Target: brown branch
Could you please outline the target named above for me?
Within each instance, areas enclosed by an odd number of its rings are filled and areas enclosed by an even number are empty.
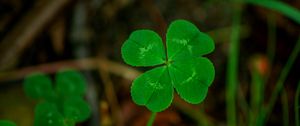
[[[105,68],[109,68],[110,66],[111,65],[106,63],[108,62],[99,62],[99,68],[98,70],[101,78],[103,82],[104,92],[107,98],[107,100],[111,109],[112,114],[114,121],[112,122],[116,123],[114,125],[122,126],[123,124],[122,118],[120,117],[121,115],[121,107],[119,105],[118,101],[114,87],[114,85],[110,77],[109,72],[109,71],[102,69]]]
[[[121,76],[129,80],[132,80],[136,78],[141,72],[134,70],[134,69],[119,63],[99,58],[89,58],[85,59],[74,60],[55,62],[51,63],[38,65],[22,68],[21,69],[7,72],[1,72],[0,75],[0,82],[15,80],[22,79],[29,74],[33,72],[38,72],[36,71],[43,72],[49,74],[54,73],[59,70],[63,68],[71,68],[79,70],[91,70],[98,69],[98,66],[99,68],[104,70],[116,75]],[[102,64],[109,64],[108,67],[103,67],[106,65],[100,65]]]
[[[43,1],[33,8],[30,12],[25,15],[23,19],[19,22],[3,40],[0,45],[0,51],[1,49],[0,58],[1,56],[0,63],[0,71],[6,70],[11,68],[16,65],[20,56],[25,49],[29,47],[32,43],[34,38],[45,28],[64,7],[72,1],[73,0],[46,0],[48,1]]]

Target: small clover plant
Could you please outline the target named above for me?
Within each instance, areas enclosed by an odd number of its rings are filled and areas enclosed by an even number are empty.
[[[203,56],[210,53],[214,50],[214,42],[207,34],[200,32],[195,25],[185,20],[176,20],[171,23],[167,31],[166,40],[166,52],[162,40],[158,34],[151,30],[135,30],[124,43],[121,50],[124,61],[128,64],[134,66],[141,66],[145,67],[150,66],[154,66],[156,67],[146,72],[135,79],[131,87],[131,95],[134,102],[139,105],[143,105],[153,112],[159,112],[168,108],[172,102],[174,89],[177,91],[180,97],[189,103],[196,104],[201,103],[207,95],[208,88],[212,83],[214,79],[215,73],[214,67],[211,61]]]
[[[46,75],[42,73],[35,73],[30,75],[25,78],[24,83],[24,90],[27,96],[37,100],[42,100],[42,102],[38,103],[35,109],[35,113],[34,126],[75,126],[76,122],[81,122],[87,119],[91,115],[91,111],[89,106],[87,102],[83,98],[84,94],[86,90],[86,83],[82,75],[78,72],[74,70],[63,70],[56,73],[56,78],[55,85],[52,85],[51,79]]]
[[[17,125],[13,122],[8,120],[0,120],[0,126],[15,126]]]

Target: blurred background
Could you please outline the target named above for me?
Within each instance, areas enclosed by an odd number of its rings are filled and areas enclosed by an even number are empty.
[[[125,64],[121,57],[121,45],[135,29],[150,29],[156,31],[165,40],[166,29],[171,21],[178,19],[185,19],[195,24],[201,31],[209,34],[215,41],[215,51],[207,56],[214,64],[216,72],[215,79],[204,102],[198,105],[191,105],[182,100],[176,95],[171,106],[166,110],[157,114],[154,124],[156,126],[184,126],[205,125],[212,126],[235,125],[254,125],[262,119],[262,125],[296,125],[295,112],[300,110],[294,105],[296,91],[299,80],[300,60],[298,56],[299,50],[300,20],[295,20],[284,13],[255,4],[218,0],[0,0],[0,119],[6,119],[14,121],[18,126],[29,126],[33,125],[34,109],[37,102],[26,97],[22,88],[23,78],[31,73],[39,71],[52,76],[59,70],[63,68],[74,68],[83,73],[88,84],[86,99],[90,103],[93,113],[90,119],[85,122],[78,124],[78,126],[128,126],[137,126],[146,125],[151,113],[145,107],[135,105],[130,96],[130,87],[133,80],[149,68],[136,68]],[[280,2],[292,8],[299,14],[300,0],[285,0]]]

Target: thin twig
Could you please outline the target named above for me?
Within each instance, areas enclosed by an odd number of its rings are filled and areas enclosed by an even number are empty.
[[[197,125],[212,126],[216,124],[212,123],[215,121],[210,117],[207,115],[206,115],[200,111],[199,111],[193,107],[191,106],[193,105],[186,103],[188,102],[183,102],[183,100],[182,100],[177,96],[179,95],[175,95],[174,97],[174,101],[173,101],[172,105],[178,109],[178,110],[186,115],[197,122],[199,124]]]
[[[0,45],[0,51],[1,49],[0,58],[1,56],[0,63],[0,71],[10,69],[14,66],[15,66],[18,61],[19,58],[25,49],[29,47],[32,43],[34,38],[52,21],[56,15],[58,15],[61,10],[73,0],[48,0],[46,1],[42,1],[42,4],[38,6],[35,6],[30,12],[23,16],[24,17],[12,30],[3,40]]]
[[[116,75],[121,76],[129,80],[133,80],[136,77],[142,73],[130,67],[129,67],[122,64],[107,60],[99,58],[85,58],[87,59],[70,60],[66,61],[62,61],[45,64],[38,65],[22,68],[21,69],[7,72],[1,72],[0,75],[0,82],[2,82],[16,80],[22,79],[27,75],[33,72],[38,72],[36,71],[43,72],[49,74],[55,73],[57,71],[63,68],[71,68],[79,70],[94,70],[99,68],[97,67],[101,67],[100,69],[102,69]],[[109,67],[103,67],[105,65],[98,65],[100,64],[109,64]]]
[[[111,108],[113,119],[114,117],[114,121],[115,125],[121,126],[123,125],[122,120],[122,118],[120,116],[120,108],[116,94],[116,92],[115,92],[112,80],[111,80],[109,75],[109,71],[102,69],[103,68],[108,68],[109,66],[110,65],[105,62],[101,62],[103,63],[99,63],[98,71],[99,71],[101,79],[102,79],[104,88],[104,92],[107,98],[107,100]]]

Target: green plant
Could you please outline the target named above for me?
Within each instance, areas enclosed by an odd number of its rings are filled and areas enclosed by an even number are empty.
[[[214,49],[214,42],[209,36],[204,33],[199,31],[195,25],[185,20],[176,20],[171,23],[168,29],[166,37],[166,50],[164,47],[162,40],[159,35],[151,30],[137,30],[133,32],[123,45],[121,50],[124,61],[128,64],[134,66],[154,66],[156,67],[144,73],[134,80],[131,89],[131,95],[133,100],[136,104],[145,106],[154,113],[162,111],[168,108],[172,102],[174,89],[175,88],[181,98],[190,103],[195,104],[201,103],[206,96],[209,87],[213,81],[215,73],[213,63],[208,59],[201,56],[211,53]]]
[[[55,86],[53,86],[50,78],[46,75],[42,73],[35,73],[30,75],[25,78],[24,83],[24,90],[27,96],[37,100],[42,100],[42,102],[38,103],[35,109],[35,113],[34,126],[74,126],[76,122],[81,122],[85,120],[90,116],[91,112],[88,103],[84,101],[83,97],[86,89],[86,83],[83,77],[79,72],[72,70],[64,70],[57,72],[56,77]]]
[[[281,1],[277,0],[232,0],[236,4],[235,8],[232,22],[233,22],[233,27],[231,35],[228,64],[227,69],[227,80],[226,91],[227,113],[227,124],[233,126],[237,125],[236,106],[236,98],[238,82],[238,70],[239,44],[239,35],[241,20],[241,14],[243,10],[244,3],[254,4],[260,6],[279,12],[299,24],[300,22],[300,11],[297,9]],[[263,95],[259,95],[257,92],[261,93],[261,90],[264,90],[265,79],[256,73],[251,73],[254,81],[255,85],[251,85],[253,87],[251,99],[254,104],[251,104],[250,118],[249,125],[255,125],[259,126],[264,125],[272,111],[277,99],[280,94],[284,95],[282,91],[284,87],[284,81],[286,80],[287,76],[299,53],[300,47],[300,38],[294,48],[291,55],[288,59],[286,64],[282,70],[278,79],[274,90],[269,101],[265,106],[257,108],[257,103],[264,99]],[[275,31],[270,31],[269,36],[269,41],[270,49],[268,49],[269,57],[272,63],[274,58],[275,48],[275,42],[276,38]],[[288,119],[284,114],[284,124],[288,126]],[[274,25],[274,20],[273,18],[269,25]],[[271,30],[274,30],[273,26],[269,26]],[[254,87],[258,85],[263,87]],[[286,116],[286,108],[284,109]],[[285,107],[287,103],[284,103]]]
[[[227,119],[227,125],[234,126],[236,126],[236,107],[236,93],[238,82],[238,69],[239,51],[239,47],[240,43],[239,42],[240,28],[241,18],[240,20],[241,14],[241,5],[239,5],[234,8],[234,15],[232,18],[232,28],[230,38],[230,42],[228,56],[227,66],[226,85],[226,99]]]
[[[0,126],[16,126],[16,124],[14,122],[6,120],[0,120]]]

